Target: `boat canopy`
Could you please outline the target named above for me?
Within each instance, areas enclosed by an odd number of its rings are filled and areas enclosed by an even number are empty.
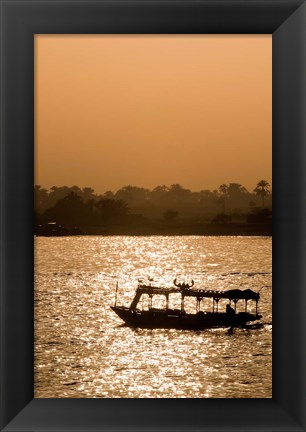
[[[205,298],[209,298],[220,299],[222,298],[230,300],[237,300],[241,299],[248,300],[253,300],[258,301],[260,297],[259,293],[256,292],[250,289],[243,290],[239,289],[232,289],[224,291],[216,290],[210,290],[190,288],[183,288],[173,287],[167,288],[157,287],[149,285],[139,284],[137,290],[139,294],[160,295],[168,295],[172,293],[180,293],[184,297],[197,297],[198,299]]]
[[[250,289],[243,290],[237,289],[232,289],[234,290],[229,290],[224,293],[228,299],[233,299],[258,300],[260,296],[259,293],[256,292]]]

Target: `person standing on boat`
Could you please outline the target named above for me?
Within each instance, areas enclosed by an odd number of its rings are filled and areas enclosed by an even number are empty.
[[[235,310],[229,305],[231,304],[227,304],[226,307],[226,313],[232,316],[233,315],[235,315]]]

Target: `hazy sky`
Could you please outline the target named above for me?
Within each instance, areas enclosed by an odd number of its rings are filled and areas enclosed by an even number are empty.
[[[252,191],[261,178],[271,182],[272,164],[272,35],[56,35],[35,35],[35,183],[47,188],[54,186],[91,186],[99,193],[129,185],[152,188],[158,185],[178,183],[194,191],[218,188],[221,183],[237,182]]]

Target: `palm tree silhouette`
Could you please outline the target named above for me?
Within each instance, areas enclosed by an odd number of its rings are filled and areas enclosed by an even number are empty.
[[[257,183],[256,187],[253,192],[257,193],[255,194],[261,197],[262,201],[262,206],[264,209],[264,199],[269,193],[270,195],[270,185],[267,181],[263,180],[262,180]]]

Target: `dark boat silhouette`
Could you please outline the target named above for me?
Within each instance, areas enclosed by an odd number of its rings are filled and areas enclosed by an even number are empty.
[[[258,313],[258,303],[260,298],[260,294],[250,289],[243,290],[237,289],[233,289],[225,291],[220,291],[200,289],[193,288],[193,280],[191,285],[183,283],[178,285],[175,278],[173,287],[166,288],[148,285],[139,282],[134,299],[129,307],[117,305],[117,295],[118,285],[117,283],[115,305],[110,307],[128,326],[144,328],[169,328],[199,330],[210,328],[223,327],[233,327],[257,328],[262,324],[253,322],[259,320],[263,317]],[[186,313],[184,307],[184,299],[187,297],[195,297],[197,301],[196,313]],[[152,299],[154,295],[164,295],[166,299],[166,307],[163,309],[152,308]],[[169,309],[169,296],[174,293],[181,295],[181,309]],[[143,294],[148,294],[150,301],[150,305],[148,310],[140,310],[137,306]],[[203,298],[212,298],[212,311],[201,311],[201,302]],[[227,299],[229,302],[226,307],[226,311],[219,311],[218,306],[220,299]],[[236,305],[239,300],[245,301],[245,308],[244,312],[236,313]],[[255,301],[255,313],[251,313],[247,311],[248,301]],[[230,306],[233,301],[234,308]]]

